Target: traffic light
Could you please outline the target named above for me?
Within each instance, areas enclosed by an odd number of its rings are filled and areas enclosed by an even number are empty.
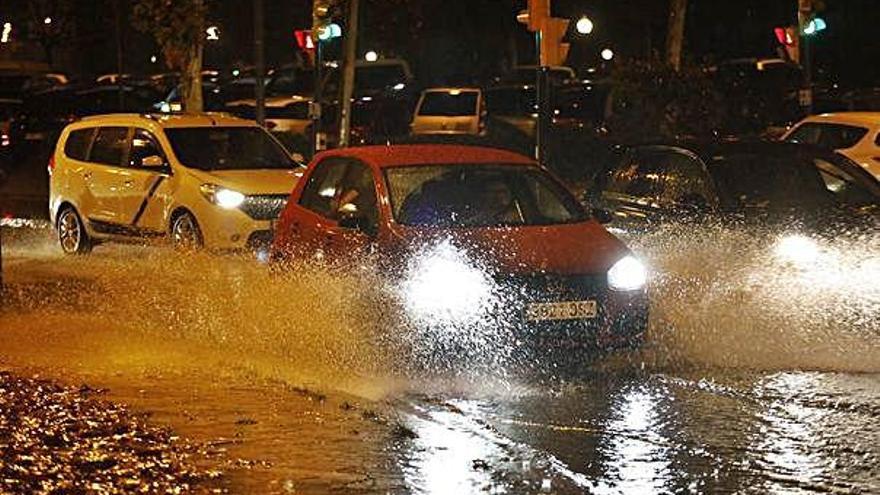
[[[562,42],[567,32],[570,21],[568,19],[552,18],[547,18],[541,31],[541,66],[558,66],[564,64],[569,52],[570,44]]]
[[[318,34],[327,28],[331,24],[332,16],[332,10],[333,4],[332,0],[313,0],[313,21],[312,32]]]
[[[788,59],[796,63],[800,63],[800,37],[798,34],[797,27],[793,26],[786,27],[778,27],[773,30],[776,38]]]
[[[567,57],[569,49],[569,44],[563,42],[570,22],[568,19],[555,18],[551,17],[550,0],[528,0],[528,9],[517,15],[517,20],[527,26],[530,31],[540,33],[540,66],[552,66],[563,65]]]

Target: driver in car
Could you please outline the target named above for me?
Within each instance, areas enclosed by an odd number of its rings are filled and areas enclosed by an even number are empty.
[[[476,212],[471,222],[478,225],[504,224],[523,223],[523,218],[521,212],[508,185],[502,179],[489,179],[482,184],[481,193],[477,196],[480,200],[476,207]]]

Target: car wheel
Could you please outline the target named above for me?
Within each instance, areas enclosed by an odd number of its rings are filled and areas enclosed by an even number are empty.
[[[200,229],[196,220],[192,214],[187,211],[175,217],[172,223],[171,230],[171,239],[172,245],[176,248],[186,250],[196,250],[203,247],[203,238]]]
[[[57,223],[57,230],[59,243],[64,253],[72,255],[77,254],[87,254],[92,250],[93,244],[86,231],[83,222],[75,210],[71,207],[65,207],[59,215]]]

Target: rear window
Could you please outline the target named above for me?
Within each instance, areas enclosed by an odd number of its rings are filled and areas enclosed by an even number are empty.
[[[423,116],[447,116],[451,117],[460,116],[471,116],[477,114],[478,91],[451,91],[449,92],[429,92],[425,94],[418,113]]]
[[[868,129],[862,127],[842,124],[810,123],[805,123],[798,127],[786,140],[790,142],[804,143],[816,145],[830,149],[844,149],[849,148],[857,144],[867,134]]]
[[[80,130],[71,131],[65,144],[64,151],[65,155],[69,158],[81,161],[86,161],[88,149],[94,130],[95,129],[80,129]]]

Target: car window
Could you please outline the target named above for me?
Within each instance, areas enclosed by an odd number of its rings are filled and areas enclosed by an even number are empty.
[[[769,208],[799,206],[830,206],[835,199],[828,191],[817,171],[806,158],[795,154],[775,154],[755,152],[716,156],[711,164],[711,171],[725,204],[737,208]]]
[[[666,172],[661,193],[661,200],[667,203],[694,206],[713,206],[717,204],[716,198],[712,191],[709,178],[701,162],[697,158],[678,151],[660,152],[657,157],[665,161]]]
[[[284,148],[266,131],[260,127],[244,126],[221,127],[182,127],[165,129],[165,134],[178,161],[186,167],[209,171],[273,169],[294,169],[295,165]]]
[[[107,165],[121,166],[127,149],[128,137],[128,133],[129,129],[125,127],[100,127],[98,130],[89,154],[89,161]]]
[[[335,201],[342,192],[342,184],[348,165],[346,160],[330,158],[323,161],[318,164],[309,178],[300,201],[301,206],[326,218],[335,219],[337,210]]]
[[[342,181],[339,185],[336,196],[331,204],[331,208],[337,210],[332,213],[336,219],[344,215],[351,215],[366,219],[371,229],[375,231],[378,227],[378,208],[374,177],[371,169],[363,163],[352,161],[349,165]]]
[[[849,148],[857,144],[867,133],[868,129],[862,127],[839,124],[811,123],[805,123],[800,126],[788,137],[787,141],[794,142],[812,144],[824,147],[830,149],[844,149]]]
[[[863,186],[852,174],[831,161],[818,157],[813,159],[813,161],[820,175],[827,190],[835,195],[838,201],[845,204],[858,205],[870,204],[877,201],[870,191]]]
[[[64,152],[67,157],[75,160],[84,161],[86,160],[88,152],[88,148],[91,143],[95,128],[86,129],[75,130],[69,133],[64,149]]]
[[[658,197],[661,188],[660,179],[664,171],[663,162],[663,154],[651,150],[639,149],[627,154],[616,169],[612,170],[606,187],[606,191],[630,196],[642,199],[654,199]]]
[[[388,168],[385,172],[394,218],[399,224],[415,226],[435,226],[455,228],[525,225],[547,225],[579,222],[585,218],[585,214],[570,193],[550,178],[546,172],[534,167],[486,163],[482,164],[420,165]]]
[[[165,158],[164,152],[156,139],[150,132],[143,129],[135,129],[132,140],[128,164],[132,167],[140,167],[143,159],[150,156],[158,156]]]
[[[477,115],[478,92],[474,91],[431,91],[424,94],[421,104],[419,108],[418,115],[425,116],[449,116],[449,117]]]

